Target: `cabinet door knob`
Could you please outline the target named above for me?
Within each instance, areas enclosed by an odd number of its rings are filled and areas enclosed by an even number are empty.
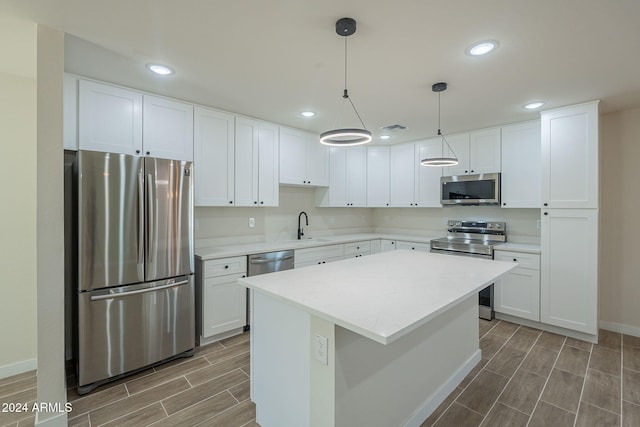
[[[512,259],[514,260],[512,261],[517,262],[517,259],[515,258]]]
[[[264,204],[263,200],[262,202],[261,200],[260,204]]]
[[[308,184],[311,184],[311,181],[307,181]]]
[[[471,170],[471,173],[475,172],[473,171],[475,170]]]
[[[544,215],[548,215],[548,212],[544,212]]]
[[[136,152],[135,150],[136,154],[140,154],[140,150],[136,150]]]
[[[391,242],[392,245],[396,243],[395,242]]]
[[[150,155],[150,151],[148,151],[147,150],[146,155]]]
[[[306,184],[308,182],[306,180],[302,182]]]
[[[548,203],[545,203],[542,205],[547,206],[548,206]]]
[[[506,206],[508,204],[504,203],[503,202],[503,206]]]
[[[242,278],[245,278],[246,276],[247,275],[242,275]]]
[[[233,201],[229,201],[229,204],[233,204]]]
[[[468,173],[468,170],[465,170],[465,173]]]
[[[389,206],[389,203],[386,203],[386,206]]]
[[[225,265],[224,268],[227,269],[230,267],[227,265]]]

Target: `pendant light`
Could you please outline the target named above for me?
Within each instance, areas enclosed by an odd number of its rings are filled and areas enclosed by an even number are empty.
[[[441,144],[442,152],[441,157],[433,157],[422,159],[420,163],[423,166],[441,167],[457,165],[459,163],[457,158],[443,134],[442,134],[440,126],[441,111],[440,98],[441,93],[447,89],[447,83],[443,82],[432,84],[432,91],[438,93],[438,126],[437,135],[441,137]],[[445,143],[451,155],[449,158],[444,155],[444,145]]]
[[[343,98],[349,102],[360,122],[363,129],[353,128],[346,128],[331,130],[324,132],[320,135],[320,142],[325,145],[336,146],[352,146],[366,144],[372,140],[371,132],[367,130],[353,102],[349,96],[347,86],[347,37],[355,33],[356,29],[356,21],[351,18],[341,18],[336,23],[336,33],[341,36],[345,37],[345,82],[343,94]]]

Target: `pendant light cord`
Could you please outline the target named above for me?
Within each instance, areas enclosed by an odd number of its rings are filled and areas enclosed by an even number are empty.
[[[345,57],[344,61],[345,65],[344,76],[344,86],[345,88],[343,94],[343,98],[348,99],[353,109],[361,124],[364,129],[367,129],[360,115],[355,106],[355,105],[351,99],[348,94],[347,83],[347,71],[348,67],[347,66],[348,62],[347,47],[347,37],[344,37],[345,41]]]
[[[438,92],[438,129],[437,133],[442,139],[446,144],[449,150],[452,154],[454,158],[458,158],[457,157],[445,137],[441,132],[441,92],[442,91]],[[442,157],[444,157],[444,146],[442,146]]]

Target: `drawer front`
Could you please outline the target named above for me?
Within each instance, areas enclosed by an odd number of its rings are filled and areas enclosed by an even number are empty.
[[[540,269],[540,255],[536,254],[517,252],[494,250],[494,259],[496,260],[508,262],[518,262],[520,268],[524,268],[538,270]]]
[[[418,243],[402,241],[398,241],[396,242],[397,250],[413,250],[426,252],[430,252],[430,245],[427,243]]]
[[[295,265],[297,266],[302,263],[307,263],[308,261],[312,261],[340,257],[344,257],[344,247],[343,243],[338,245],[333,245],[311,248],[299,249],[294,251],[294,257]]]
[[[344,259],[343,257],[335,257],[331,258],[328,258],[309,260],[301,262],[296,261],[295,265],[295,269],[314,265],[317,265],[329,263],[337,261]]]
[[[226,258],[222,259],[210,260],[204,262],[204,277],[206,278],[239,273],[246,273],[247,269],[247,256],[239,256],[241,257]]]
[[[346,257],[350,257],[354,255],[361,254],[371,254],[371,241],[359,241],[361,242],[346,243],[344,246],[344,254]]]

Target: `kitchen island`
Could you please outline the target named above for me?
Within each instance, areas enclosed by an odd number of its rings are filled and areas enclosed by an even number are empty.
[[[517,265],[511,263],[400,250],[239,280],[239,283],[252,289],[251,368],[251,396],[256,405],[256,421],[264,427],[309,426],[418,426],[457,385],[480,360],[477,292]]]

